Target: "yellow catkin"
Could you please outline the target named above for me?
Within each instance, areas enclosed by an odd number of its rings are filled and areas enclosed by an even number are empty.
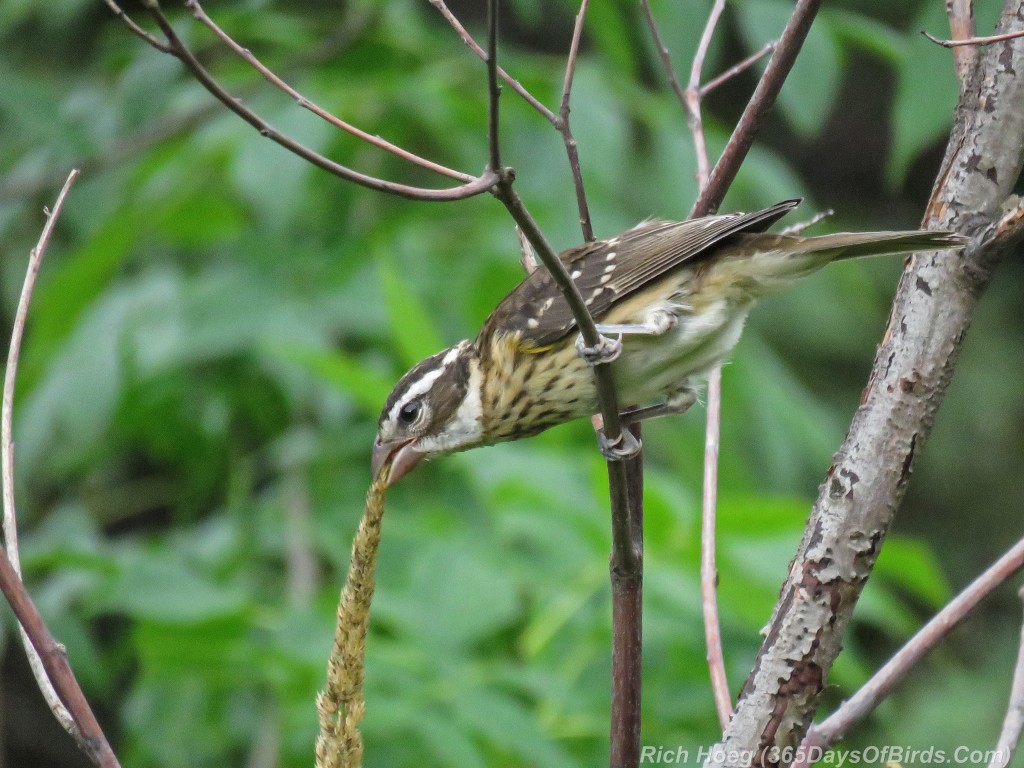
[[[360,768],[362,764],[363,744],[359,726],[365,712],[365,702],[363,696],[366,636],[369,622],[369,611],[375,585],[374,576],[377,549],[380,541],[386,484],[378,477],[367,492],[365,512],[354,539],[348,575],[338,603],[335,637],[327,668],[327,683],[317,698],[319,733],[316,744],[316,768]],[[382,474],[386,476],[389,468],[385,468]]]

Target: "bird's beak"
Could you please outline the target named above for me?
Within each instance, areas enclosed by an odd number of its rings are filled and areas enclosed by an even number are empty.
[[[390,464],[390,469],[385,479],[385,483],[389,486],[395,483],[415,467],[427,455],[415,448],[415,438],[409,439],[389,441],[382,441],[379,437],[375,440],[372,456],[372,477],[377,478],[384,464]]]

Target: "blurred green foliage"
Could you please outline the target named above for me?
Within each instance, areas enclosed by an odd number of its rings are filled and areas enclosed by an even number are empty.
[[[24,566],[34,595],[130,766],[309,766],[335,605],[365,489],[376,413],[397,375],[422,356],[471,333],[520,276],[516,235],[500,206],[486,197],[449,205],[410,203],[340,183],[274,146],[216,104],[170,59],[133,38],[98,2],[0,3],[0,230],[3,308],[11,317],[29,249],[67,169],[83,165],[42,272],[24,351],[15,427]],[[447,458],[417,470],[390,494],[368,652],[367,766],[591,766],[607,760],[609,635],[607,482],[587,424],[573,424],[525,442]],[[734,691],[747,674],[816,489],[857,402],[899,269],[899,263],[846,263],[759,308],[725,376],[719,564],[724,643]],[[825,9],[760,144],[750,156],[724,207],[741,210],[804,194],[803,216],[836,205],[834,228],[914,227],[957,94],[950,56],[919,37],[918,27],[943,31],[941,3],[850,2]],[[1018,307],[1024,269],[1008,264],[983,309],[901,521],[907,534],[890,537],[831,681],[833,700],[850,690],[960,584],[1018,534],[1024,332]],[[484,69],[425,1],[250,2],[210,4],[218,22],[306,95],[364,129],[466,172],[478,172],[486,158]],[[647,216],[683,216],[695,195],[691,142],[633,4],[593,3],[573,96],[573,121],[597,232],[609,236]],[[698,582],[702,420],[696,413],[648,427],[644,743],[671,747],[707,745],[717,734],[704,657]],[[974,629],[967,628],[858,739],[927,745],[940,738],[983,748],[994,741],[1013,654],[1014,603],[1006,599]],[[174,23],[223,81],[280,129],[344,164],[410,184],[441,182],[326,126],[269,87],[173,5]],[[518,189],[552,241],[565,248],[580,238],[561,138],[506,87],[502,101],[504,158],[518,169]],[[556,104],[575,6],[564,0],[514,0],[506,8],[503,65],[546,105]],[[704,70],[713,75],[778,34],[792,5],[780,0],[731,3]],[[710,3],[653,2],[678,69],[684,75]],[[47,751],[41,709],[36,719],[5,725],[10,765],[77,765],[70,745]],[[721,88],[707,102],[708,143],[719,150],[754,80],[748,74]],[[960,688],[984,699],[989,718],[959,728]],[[452,7],[480,34],[480,5],[460,2]],[[31,688],[11,682],[4,701],[35,702]],[[6,680],[18,680],[19,649],[7,642]],[[998,8],[982,2],[982,30]]]

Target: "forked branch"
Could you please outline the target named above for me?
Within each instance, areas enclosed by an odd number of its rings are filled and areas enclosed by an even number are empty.
[[[158,0],[144,0],[143,4],[153,17],[163,37],[163,41],[140,27],[112,0],[104,1],[132,32],[156,49],[174,56],[180,60],[200,84],[226,107],[244,120],[262,135],[315,166],[343,179],[374,190],[414,200],[440,202],[464,199],[489,191],[498,180],[493,173],[486,171],[478,177],[463,174],[419,157],[377,137],[372,136],[335,117],[308,101],[258,61],[256,57],[234,41],[207,16],[197,1],[190,0],[187,4],[197,19],[211,30],[223,42],[260,72],[267,80],[293,98],[301,105],[340,128],[422,167],[464,181],[458,186],[446,189],[429,189],[402,184],[364,174],[334,161],[277,130],[230,92],[208,71],[176,32],[163,12]]]

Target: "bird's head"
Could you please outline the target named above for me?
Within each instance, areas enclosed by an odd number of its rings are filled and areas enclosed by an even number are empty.
[[[465,340],[422,361],[402,377],[388,398],[379,420],[378,431],[373,450],[372,469],[375,479],[384,463],[390,462],[391,467],[385,483],[392,484],[410,471],[423,459],[473,447],[484,442],[481,400],[481,377],[477,352],[472,342]]]

